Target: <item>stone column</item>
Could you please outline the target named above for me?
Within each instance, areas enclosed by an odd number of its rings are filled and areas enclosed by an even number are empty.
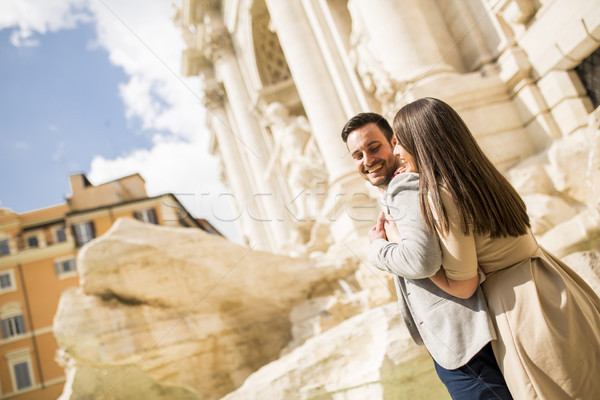
[[[247,204],[257,204],[257,210],[247,210],[253,224],[261,224],[267,226],[266,230],[270,232],[271,247],[276,250],[281,248],[287,241],[290,233],[285,213],[285,203],[282,195],[275,185],[270,184],[265,178],[265,173],[269,158],[268,151],[254,114],[251,108],[251,101],[236,58],[228,31],[224,27],[218,9],[214,8],[206,11],[204,18],[204,32],[206,33],[203,45],[204,54],[214,65],[217,80],[223,83],[235,127],[231,130],[230,134],[235,135],[240,151],[244,153],[248,162],[249,171],[245,171],[253,177],[253,201]],[[245,170],[241,170],[233,173],[240,173]]]
[[[367,185],[356,171],[347,149],[341,138],[341,131],[345,123],[352,115],[346,114],[324,59],[322,53],[306,15],[301,0],[265,0],[266,4],[304,109],[311,125],[313,135],[321,153],[329,176],[329,191],[318,222],[327,226],[337,243],[349,238],[362,236],[375,221],[377,214],[377,204],[367,194]]]
[[[311,126],[313,134],[324,160],[329,176],[330,186],[344,177],[355,173],[346,148],[340,136],[343,125],[351,115],[346,115],[315,38],[299,0],[266,0],[266,4],[294,81]]]
[[[455,70],[444,62],[443,45],[441,40],[436,39],[430,26],[432,19],[441,23],[435,27],[438,31],[444,24],[436,4],[428,0],[378,0],[376,7],[371,0],[348,0],[348,6],[354,24],[358,24],[359,29],[364,29],[369,36],[368,47],[372,54],[380,63],[392,79],[397,82],[404,82],[416,79],[425,74],[429,76],[442,72]]]
[[[257,208],[253,200],[250,182],[254,179],[246,174],[246,169],[243,164],[238,144],[230,129],[224,102],[225,93],[222,85],[214,80],[207,79],[205,74],[204,87],[204,100],[207,111],[207,126],[216,136],[227,177],[235,196],[234,200],[237,204],[240,212],[238,225],[242,230],[243,236],[247,237],[250,245],[256,245],[260,248],[272,250],[269,235],[265,230],[265,226],[252,221],[249,215],[246,211],[250,208]]]

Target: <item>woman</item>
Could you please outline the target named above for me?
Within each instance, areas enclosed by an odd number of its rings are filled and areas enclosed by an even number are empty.
[[[600,299],[582,279],[566,265],[538,245],[530,230],[530,224],[524,203],[515,190],[486,157],[460,116],[447,104],[435,98],[423,98],[403,107],[395,117],[393,127],[397,143],[393,152],[402,160],[405,170],[419,172],[420,207],[427,227],[438,232],[442,248],[443,268],[431,279],[442,289],[458,297],[469,297],[478,285],[478,266],[485,275],[482,286],[498,337],[493,343],[494,351],[514,399],[600,399]]]

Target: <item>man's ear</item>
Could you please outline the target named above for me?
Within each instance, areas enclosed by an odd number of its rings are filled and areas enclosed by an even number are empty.
[[[392,147],[395,147],[397,144],[397,140],[395,136],[396,135],[392,135],[391,142]]]

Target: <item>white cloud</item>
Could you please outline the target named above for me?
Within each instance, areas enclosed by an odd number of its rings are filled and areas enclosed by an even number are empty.
[[[219,198],[218,194],[226,192],[225,188],[219,180],[215,172],[219,170],[218,162],[215,158],[207,154],[206,144],[201,141],[189,142],[159,135],[155,135],[153,139],[154,145],[150,150],[141,149],[119,158],[111,160],[98,156],[93,159],[88,177],[92,183],[96,185],[138,172],[145,180],[148,194],[152,196],[168,193],[173,193],[193,216],[207,219],[228,238],[233,241],[239,242],[239,238],[236,230],[234,218],[229,204]]]
[[[131,76],[130,80],[119,88],[127,108],[127,116],[131,118],[139,118],[144,129],[168,131],[175,135],[192,139],[204,125],[203,119],[198,118],[201,105],[198,78],[181,78],[181,55],[184,48],[184,43],[181,33],[172,20],[175,12],[171,1],[149,2],[144,0],[110,1],[90,0],[90,6],[96,16],[98,39],[99,44],[108,51],[111,62],[121,67]]]
[[[231,219],[229,206],[216,201],[218,194],[227,191],[219,180],[217,162],[207,151],[207,134],[204,124],[204,110],[201,105],[198,79],[180,77],[181,56],[184,45],[181,33],[172,20],[175,13],[172,0],[149,1],[145,0],[0,0],[0,29],[11,27],[15,28],[14,45],[35,45],[34,34],[75,27],[80,22],[96,23],[97,41],[89,45],[105,48],[113,65],[123,68],[130,80],[119,87],[128,118],[139,120],[144,130],[161,133],[154,136],[153,147],[149,150],[136,150],[125,156],[111,160],[98,156],[92,160],[88,176],[93,183],[100,183],[138,172],[145,178],[148,194],[155,195],[171,192],[175,194],[193,216],[207,219],[232,240],[239,240],[233,222],[223,222],[218,219]],[[62,148],[60,144],[54,156],[56,162],[62,161]]]
[[[0,2],[0,29],[9,28],[16,28],[11,37],[11,43],[16,46],[29,46],[36,45],[39,43],[31,36],[36,32],[42,34],[51,31],[56,31],[62,29],[75,27],[80,22],[90,20],[90,14],[84,9],[88,0],[5,0]]]
[[[217,201],[217,195],[226,191],[217,174],[219,168],[215,159],[207,154],[207,132],[204,126],[204,111],[201,105],[198,79],[180,77],[181,55],[184,45],[181,33],[172,20],[175,11],[170,0],[149,2],[145,0],[111,1],[90,0],[90,8],[95,16],[98,44],[107,50],[112,63],[123,68],[130,77],[129,81],[119,87],[126,109],[127,118],[140,120],[143,129],[163,133],[154,137],[154,147],[149,150],[140,150],[111,161],[98,156],[91,163],[90,179],[105,181],[123,176],[130,173],[139,172],[146,179],[148,194],[155,195],[169,192],[176,194],[181,202],[194,216],[207,219],[232,240],[238,240],[229,205]]]

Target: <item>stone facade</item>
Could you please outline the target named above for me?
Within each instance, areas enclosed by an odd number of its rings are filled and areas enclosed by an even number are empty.
[[[559,254],[599,247],[600,215],[600,161],[598,116],[575,69],[600,45],[600,8],[595,0],[379,0],[375,3],[368,0],[184,0],[176,18],[189,45],[183,56],[185,74],[201,76],[213,153],[222,159],[222,175],[233,196],[240,230],[247,244],[276,253],[303,254],[325,250],[331,245],[364,236],[377,211],[374,193],[355,172],[340,136],[341,128],[350,117],[362,111],[380,112],[390,120],[401,106],[420,97],[431,96],[445,100],[459,111],[493,162],[510,177],[526,200],[539,241]]]

